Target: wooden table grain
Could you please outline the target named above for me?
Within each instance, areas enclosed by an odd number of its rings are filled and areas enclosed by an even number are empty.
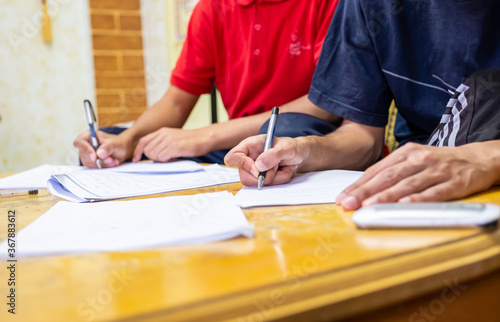
[[[224,241],[196,245],[161,247],[138,251],[93,253],[35,257],[18,259],[16,275],[16,315],[9,314],[7,303],[9,271],[4,257],[0,271],[0,321],[266,321],[270,320],[313,321],[353,320],[366,321],[444,321],[458,316],[464,318],[468,314],[474,317],[492,316],[500,319],[500,300],[486,299],[492,287],[500,287],[500,233],[497,229],[385,230],[358,230],[350,219],[352,212],[346,212],[332,204],[264,207],[243,210],[255,229],[255,237],[251,239],[242,237]],[[24,228],[61,200],[42,189],[37,196],[7,197],[0,200],[0,242],[7,238],[7,213],[15,210],[17,230]],[[235,193],[241,188],[240,183],[144,197],[149,198],[226,190]],[[478,201],[500,204],[500,188],[495,188],[468,198],[463,202]]]

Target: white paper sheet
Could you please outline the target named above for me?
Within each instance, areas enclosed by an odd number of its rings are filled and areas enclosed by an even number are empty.
[[[70,173],[77,171],[94,171],[113,172],[136,173],[150,174],[159,173],[179,173],[199,171],[203,169],[203,166],[193,161],[185,160],[163,163],[156,163],[152,161],[144,161],[136,163],[126,163],[114,168],[104,169],[91,169],[81,166],[50,165],[46,164],[19,173],[5,178],[0,179],[0,189],[19,189],[42,188],[47,188],[47,182],[52,175]]]
[[[160,246],[211,242],[235,237],[241,235],[253,237],[253,228],[248,222],[242,211],[234,203],[234,196],[226,191],[222,192],[184,196],[144,199],[138,200],[80,204],[63,201],[58,203],[39,218],[18,233],[16,239],[17,248],[16,257],[72,253],[119,251],[129,251]],[[7,240],[0,244],[0,257],[7,257]]]
[[[47,184],[49,192],[66,200],[77,202],[84,202],[116,199],[156,194],[160,193],[191,189],[230,183],[239,182],[239,177],[237,169],[229,168],[225,168],[218,165],[211,165],[213,166],[203,167],[204,171],[188,173],[172,174],[157,174],[151,175],[107,172],[99,171],[80,171],[62,175],[53,175]]]
[[[181,173],[199,171],[203,169],[203,166],[196,162],[188,160],[177,160],[179,161],[165,162],[143,161],[135,163],[125,163],[120,165],[116,167],[103,169],[96,169],[95,171],[115,172],[136,173],[147,173],[151,174],[156,173]]]
[[[19,189],[42,188],[47,188],[47,181],[52,175],[56,174],[65,173],[69,173],[81,170],[85,167],[75,166],[53,165],[44,164],[26,171],[21,172],[14,175],[10,176],[0,179],[0,189]]]
[[[244,187],[236,194],[236,204],[243,208],[261,206],[311,204],[334,203],[337,196],[348,186],[356,181],[363,173],[356,171],[334,170],[328,171],[322,171],[306,173],[297,175],[291,182],[282,185],[264,186],[260,191],[256,188]]]

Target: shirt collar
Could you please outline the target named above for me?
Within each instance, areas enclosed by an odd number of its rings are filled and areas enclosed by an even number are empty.
[[[237,3],[242,6],[247,6],[259,0],[236,0]],[[266,2],[282,2],[287,0],[261,0],[259,1]]]

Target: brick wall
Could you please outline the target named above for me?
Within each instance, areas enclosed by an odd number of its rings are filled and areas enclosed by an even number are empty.
[[[122,122],[134,120],[145,110],[147,105],[146,98],[144,64],[142,36],[140,0],[90,0],[91,25],[93,41],[96,91],[99,126],[103,127]]]

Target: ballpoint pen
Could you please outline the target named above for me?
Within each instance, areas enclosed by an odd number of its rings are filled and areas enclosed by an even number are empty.
[[[4,190],[0,189],[0,197],[6,197],[22,195],[34,195],[38,194],[38,189],[18,189]]]
[[[92,106],[89,100],[84,100],[84,106],[86,114],[87,121],[90,127],[91,141],[93,147],[96,152],[99,146],[99,144],[96,133],[97,127],[97,122],[95,114]],[[100,169],[101,167],[101,161],[97,156],[96,159],[96,163],[98,168]]]
[[[267,131],[265,144],[264,148],[264,152],[271,148],[274,136],[275,128],[279,111],[279,108],[275,107],[273,107],[272,112],[272,114],[269,122]],[[262,187],[267,171],[264,171],[259,173],[258,180],[258,191]]]

